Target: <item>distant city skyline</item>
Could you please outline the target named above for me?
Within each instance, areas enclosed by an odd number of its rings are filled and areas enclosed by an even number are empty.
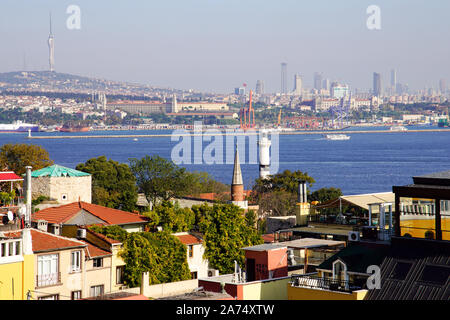
[[[314,73],[320,71],[324,80],[337,81],[362,90],[373,89],[373,72],[379,73],[386,84],[390,84],[395,70],[395,81],[414,90],[432,87],[438,90],[450,80],[450,45],[446,39],[450,24],[447,16],[450,6],[449,1],[435,1],[431,4],[416,0],[406,2],[379,0],[377,4],[381,10],[381,30],[369,30],[366,26],[366,9],[372,2],[349,0],[337,3],[330,0],[309,3],[287,0],[283,3],[251,0],[244,2],[233,0],[222,2],[203,0],[134,3],[79,0],[77,4],[81,10],[81,30],[69,30],[66,25],[69,15],[65,12],[70,3],[50,0],[33,3],[23,0],[4,0],[0,5],[0,36],[5,44],[0,53],[0,72],[48,70],[50,63],[56,72],[181,89],[191,89],[208,92],[229,93],[245,82],[254,90],[257,80],[264,81],[264,92],[280,92],[280,64],[284,62],[288,65],[285,76],[287,92],[293,91],[291,80],[297,74],[302,74],[302,88],[314,88]],[[52,11],[52,29],[49,37],[49,15]],[[54,52],[54,63],[50,62],[49,53]]]

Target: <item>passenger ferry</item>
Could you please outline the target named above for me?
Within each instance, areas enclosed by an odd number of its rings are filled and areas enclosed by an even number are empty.
[[[328,140],[349,140],[350,138],[350,136],[343,134],[328,134],[324,137]]]
[[[390,126],[390,131],[407,131],[408,129],[406,127],[402,126],[392,126],[391,128]]]

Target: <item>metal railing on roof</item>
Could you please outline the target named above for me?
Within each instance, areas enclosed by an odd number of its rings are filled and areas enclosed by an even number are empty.
[[[325,290],[333,291],[350,293],[356,290],[364,289],[363,287],[352,282],[345,280],[329,278],[323,278],[315,276],[307,275],[299,275],[295,274],[291,276],[290,285],[294,287],[307,288]]]

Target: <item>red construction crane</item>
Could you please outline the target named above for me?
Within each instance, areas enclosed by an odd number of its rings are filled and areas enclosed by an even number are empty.
[[[255,128],[255,119],[254,110],[252,107],[252,90],[250,90],[249,97],[249,105],[247,109],[244,105],[244,107],[240,109],[240,125],[241,129],[245,130],[253,128]]]

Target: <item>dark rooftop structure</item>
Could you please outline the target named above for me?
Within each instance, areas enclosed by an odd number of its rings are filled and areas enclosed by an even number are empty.
[[[428,185],[430,184],[435,185],[450,186],[450,169],[449,171],[445,171],[441,172],[428,174],[426,175],[413,177],[414,184],[424,184]]]
[[[450,242],[425,239],[407,238],[393,237],[390,250],[381,265],[381,289],[370,290],[364,299],[368,300],[450,300]]]
[[[381,264],[389,249],[388,245],[366,242],[358,242],[354,243],[351,243],[346,247],[319,265],[316,269],[329,270],[333,270],[333,263],[338,259],[342,260],[347,266],[349,272],[360,273],[366,273],[368,265],[379,265]]]
[[[450,231],[446,225],[450,218],[450,214],[441,205],[447,205],[450,198],[450,171],[445,171],[421,176],[413,177],[413,184],[402,186],[393,186],[393,191],[395,195],[395,211],[394,228],[396,236],[401,236],[401,218],[407,216],[416,215],[423,218],[426,214],[434,220],[433,231],[436,240],[442,240],[444,231],[444,239],[449,237]],[[408,206],[404,208],[400,198],[408,198],[431,199],[430,209],[424,210],[425,206]]]

